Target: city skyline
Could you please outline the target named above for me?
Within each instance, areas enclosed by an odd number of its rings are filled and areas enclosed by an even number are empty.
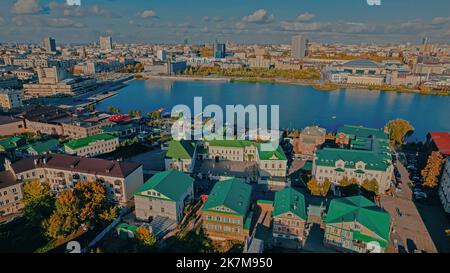
[[[446,12],[450,7],[450,3],[434,0],[428,2],[415,0],[407,1],[382,1],[382,6],[369,6],[365,0],[356,0],[341,2],[326,0],[312,2],[300,1],[243,1],[231,0],[222,5],[218,2],[200,0],[193,3],[176,0],[167,3],[132,0],[125,7],[121,1],[113,0],[102,0],[82,1],[82,6],[68,6],[65,0],[50,1],[44,0],[7,0],[0,2],[0,42],[14,42],[37,43],[42,41],[42,35],[54,37],[61,43],[86,43],[97,41],[99,36],[111,36],[119,43],[180,43],[186,38],[191,43],[211,43],[216,39],[241,43],[289,43],[292,36],[299,34],[307,36],[310,41],[326,42],[371,43],[402,42],[420,43],[424,36],[430,37],[431,42],[447,42],[450,37],[450,18]]]

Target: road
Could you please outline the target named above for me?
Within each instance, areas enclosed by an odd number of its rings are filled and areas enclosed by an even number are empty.
[[[391,216],[392,226],[391,241],[386,252],[399,252],[399,248],[403,248],[409,252],[414,252],[414,250],[425,251],[431,253],[438,253],[437,249],[417,208],[412,199],[411,181],[410,181],[408,172],[404,166],[399,162],[396,164],[401,175],[402,185],[402,191],[393,196],[383,195],[380,202],[381,206],[389,212]]]

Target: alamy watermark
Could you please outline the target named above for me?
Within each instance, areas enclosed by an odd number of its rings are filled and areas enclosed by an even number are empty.
[[[226,105],[225,112],[220,105],[213,104],[203,107],[203,101],[202,97],[194,97],[194,111],[192,112],[189,106],[182,104],[177,105],[172,108],[171,117],[178,119],[172,126],[171,130],[172,138],[178,140],[246,140],[261,141],[260,149],[263,151],[274,151],[278,148],[280,136],[279,123],[279,105],[270,105],[270,115],[268,105],[261,105],[257,106],[252,104],[247,106],[239,105]],[[268,116],[270,116],[270,128],[268,122]]]

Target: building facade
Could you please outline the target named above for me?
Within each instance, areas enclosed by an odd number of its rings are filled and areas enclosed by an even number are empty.
[[[89,137],[72,140],[65,144],[65,150],[67,154],[80,156],[91,157],[98,155],[112,152],[116,150],[119,145],[119,138],[112,135],[106,134],[99,134],[97,135],[89,136]]]
[[[443,168],[441,179],[439,185],[439,189],[438,191],[441,202],[446,213],[450,213],[450,157],[447,157],[446,162]]]
[[[23,208],[23,195],[22,182],[16,181],[15,177],[11,171],[2,171],[0,174],[0,219],[5,216],[12,214],[17,213]]]
[[[249,235],[252,213],[250,212],[251,194],[252,188],[242,180],[233,178],[228,180],[222,181],[215,184],[202,209],[202,226],[206,233],[211,239],[222,240],[233,240],[243,242]]]
[[[307,216],[306,212],[305,199],[302,193],[292,188],[288,188],[275,192],[274,211],[272,212],[273,222],[273,236],[276,242],[277,238],[293,240],[298,243],[299,248],[303,245],[306,238],[306,228]]]
[[[165,156],[165,170],[178,170],[186,173],[190,173],[194,170],[196,158],[196,154],[197,144],[195,141],[182,140],[178,141],[173,139],[169,144],[168,150]]]
[[[179,223],[183,218],[184,208],[192,201],[194,196],[193,189],[193,181],[195,180],[188,175],[176,170],[170,170],[158,173],[145,182],[143,185],[138,188],[134,194],[135,208],[136,218],[140,220],[147,221],[158,216],[162,217],[166,217]]]
[[[84,181],[98,181],[103,183],[107,190],[108,197],[112,200],[120,204],[124,204],[133,197],[133,193],[139,186],[143,184],[143,174],[142,165],[129,162],[122,162],[57,154],[50,156],[38,156],[28,157],[18,161],[11,165],[9,169],[14,175],[18,181],[23,182],[34,180],[38,180],[42,182],[47,181],[50,185],[52,191],[57,192],[73,188],[76,183]]]
[[[324,244],[329,247],[345,252],[368,253],[368,252],[377,253],[384,253],[390,240],[391,220],[389,213],[364,197],[362,196],[355,196],[351,197],[338,199],[333,199],[330,204],[325,220],[325,227]]]
[[[23,96],[22,92],[18,90],[4,89],[0,89],[0,111],[8,112],[9,111],[15,109],[21,108],[23,105]]]

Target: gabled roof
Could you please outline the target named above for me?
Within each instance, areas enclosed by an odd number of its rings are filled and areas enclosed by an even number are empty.
[[[223,140],[209,140],[208,143],[209,146],[225,147],[238,148],[242,148],[252,146],[258,146],[258,144],[256,142],[248,140],[229,140],[225,139]]]
[[[240,179],[233,178],[231,179],[217,182],[214,186],[205,204],[204,203],[203,211],[214,210],[215,207],[223,206],[230,209],[241,216],[245,217],[249,208],[250,203],[251,199],[251,195],[252,187]]]
[[[435,144],[440,153],[447,156],[450,155],[450,132],[431,132],[429,133]]]
[[[259,156],[260,160],[287,160],[287,158],[283,150],[282,149],[279,145],[275,151],[262,151],[259,145],[258,153],[259,151]]]
[[[327,224],[331,224],[356,221],[370,230],[382,238],[386,243],[389,242],[390,228],[390,214],[363,196],[355,196],[346,198],[336,199],[331,201],[326,217],[325,222]]]
[[[169,144],[168,150],[165,157],[167,158],[180,159],[192,159],[192,158],[194,154],[196,142],[187,140],[181,140],[179,141],[175,140],[171,140]]]
[[[53,148],[57,146],[58,146],[59,142],[57,139],[51,139],[47,141],[41,141],[33,143],[29,145],[27,145],[26,149],[30,149],[34,151],[38,154],[42,154],[48,152]]]
[[[292,188],[287,188],[280,191],[277,191],[275,195],[274,210],[272,215],[275,216],[289,212],[293,213],[302,219],[306,220],[307,218],[305,206],[305,199],[303,194],[296,190]]]
[[[142,195],[146,195],[141,193],[150,190],[154,190],[165,196],[169,198],[173,201],[178,201],[180,198],[193,184],[194,179],[188,175],[181,172],[177,170],[168,170],[156,174],[149,179],[135,191],[135,194]]]
[[[363,126],[345,125],[338,129],[337,133],[344,133],[348,135],[352,138],[358,137],[362,138],[366,138],[373,137],[383,139],[388,139],[388,135],[381,129],[372,128],[368,128]]]

